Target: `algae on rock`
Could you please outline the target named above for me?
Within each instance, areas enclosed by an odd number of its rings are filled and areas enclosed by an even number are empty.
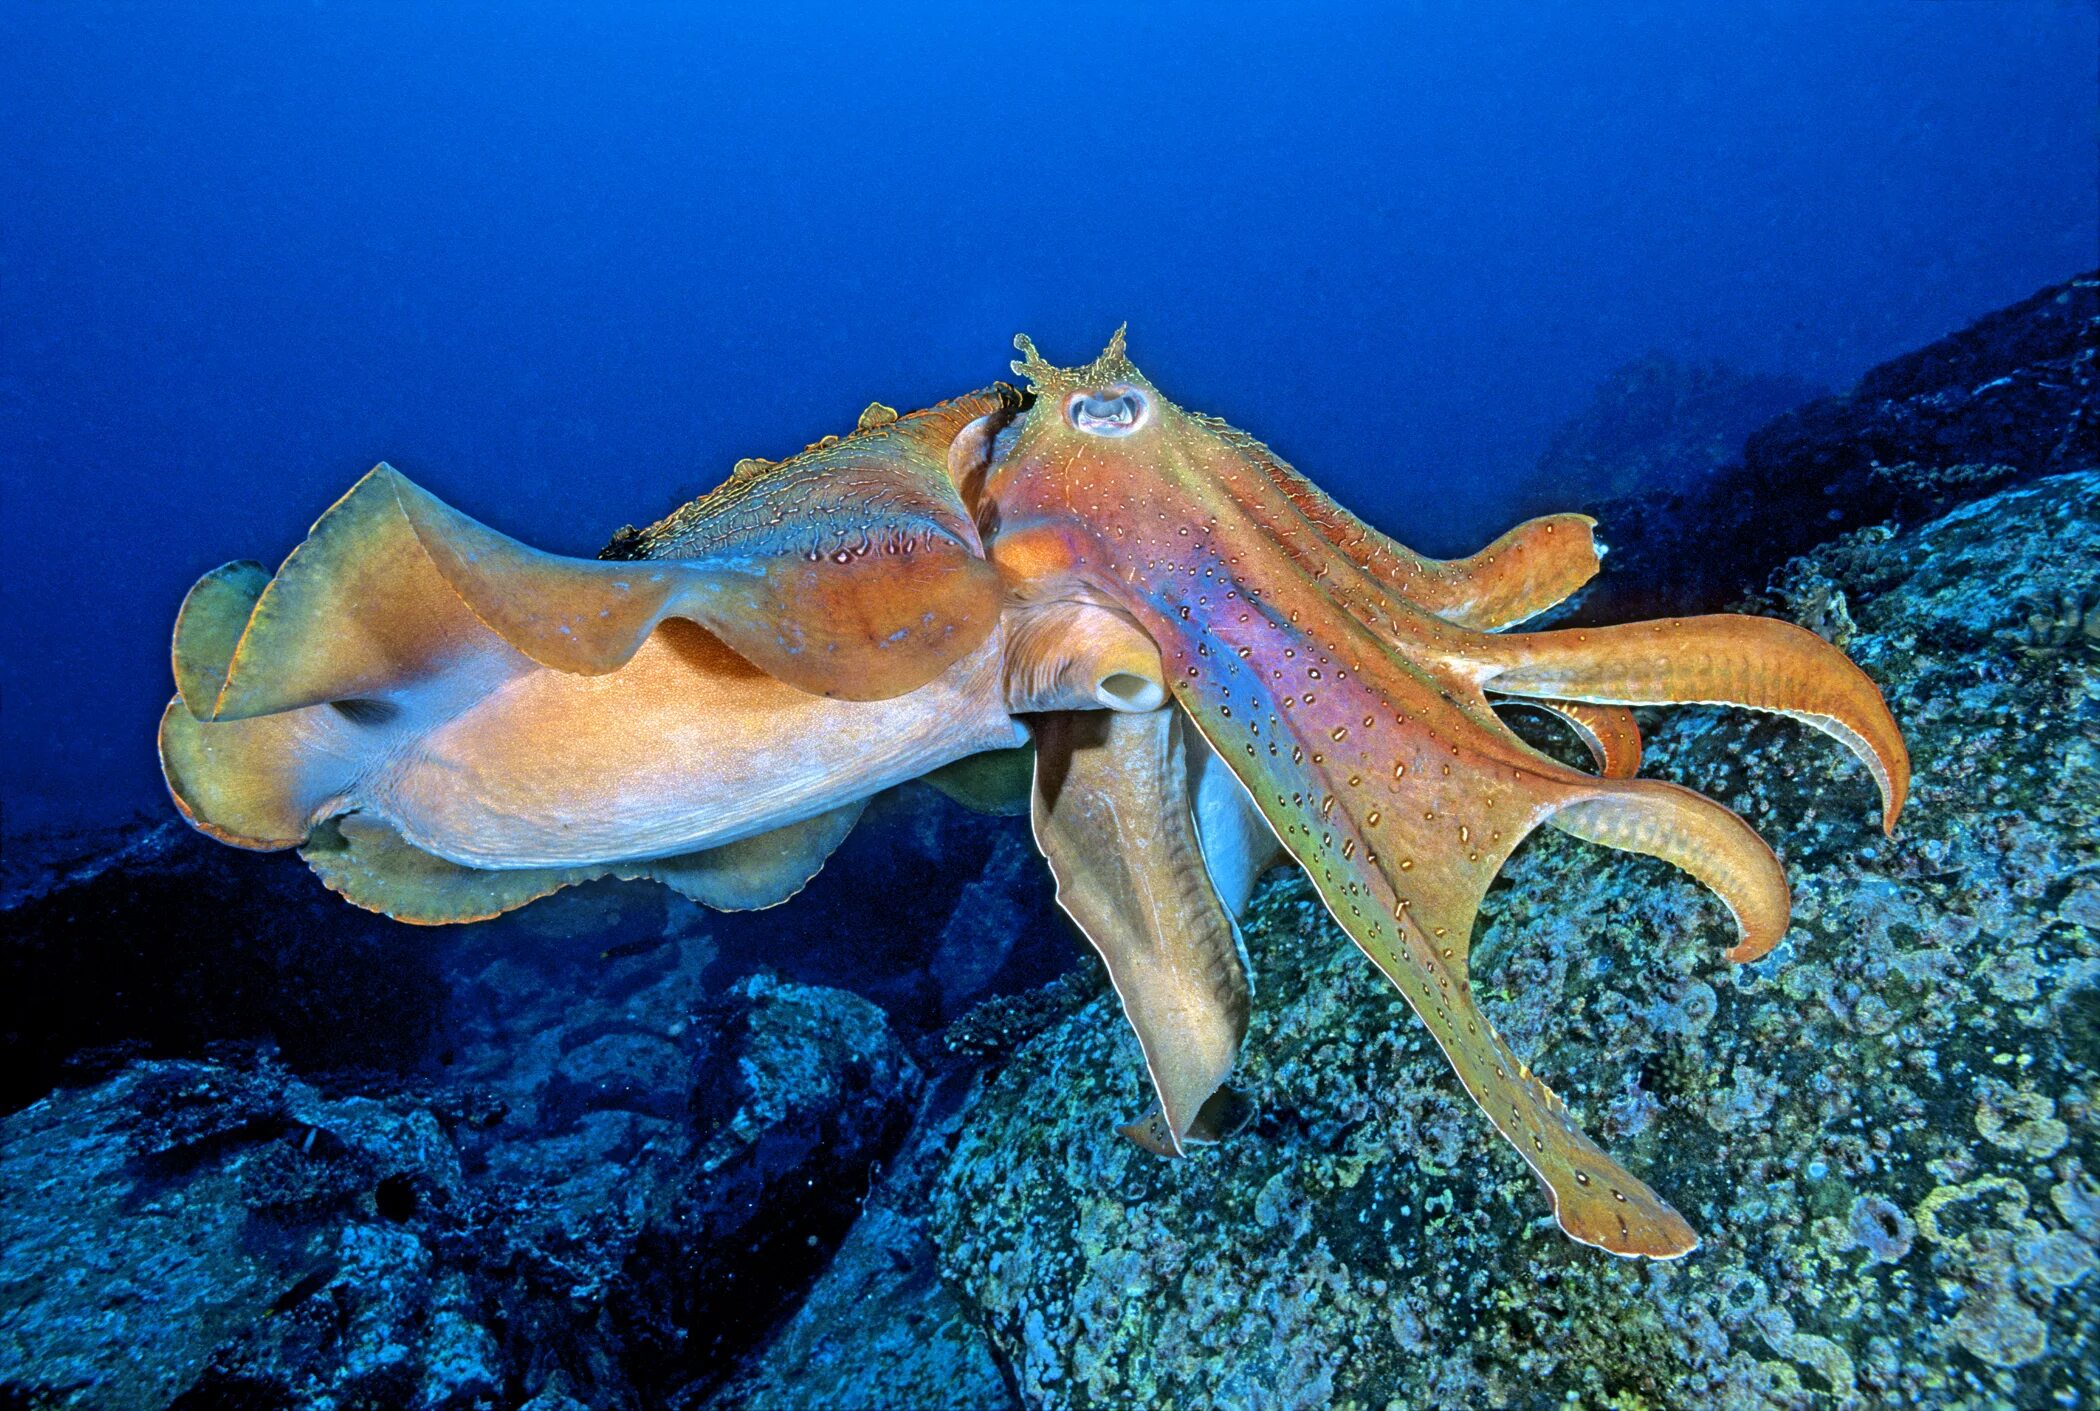
[[[1720,903],[1665,866],[1542,832],[1512,860],[1475,937],[1476,983],[1491,1017],[1613,1151],[1684,1210],[1707,1242],[1680,1264],[1625,1263],[1562,1238],[1526,1169],[1478,1117],[1420,1024],[1349,945],[1296,876],[1269,883],[1245,927],[1259,988],[1238,1082],[1259,1107],[1254,1125],[1220,1147],[1166,1163],[1118,1138],[1114,1125],[1142,1108],[1144,1068],[1108,993],[1023,1047],[967,1115],[932,1213],[945,1275],[975,1306],[1031,1406],[1104,1406],[1154,1400],[1185,1407],[2057,1405],[2088,1395],[2100,1342],[2100,667],[2092,653],[2021,650],[2022,605],[2086,591],[2100,557],[2100,474],[2079,472],[1978,501],[1918,529],[1849,536],[1790,567],[1773,609],[1794,614],[1840,595],[1850,651],[1883,686],[1918,765],[1913,801],[1893,841],[1873,826],[1873,788],[1840,750],[1788,721],[1701,709],[1648,713],[1650,774],[1699,786],[1745,815],[1785,858],[1797,894],[1793,929],[1773,955],[1740,969],[1723,961],[1731,926]]]

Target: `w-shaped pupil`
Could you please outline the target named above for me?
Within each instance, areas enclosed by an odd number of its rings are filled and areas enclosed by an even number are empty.
[[[1106,396],[1082,393],[1073,402],[1070,412],[1072,423],[1082,431],[1098,435],[1123,435],[1136,428],[1144,408],[1142,396],[1133,390]]]

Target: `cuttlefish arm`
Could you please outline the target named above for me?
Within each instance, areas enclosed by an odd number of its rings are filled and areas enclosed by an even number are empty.
[[[308,847],[316,869],[353,899],[414,921],[487,915],[588,875],[654,875],[715,905],[768,905],[797,889],[842,835],[860,798],[961,756],[1022,743],[1004,700],[1003,592],[945,472],[946,442],[985,402],[967,398],[909,418],[864,418],[862,430],[777,466],[742,466],[729,485],[627,545],[685,552],[684,559],[608,562],[541,555],[459,514],[383,466],[330,509],[274,576],[252,563],[230,564],[201,579],[179,614],[173,656],[179,695],[162,720],[162,765],[179,807],[203,831],[250,848]],[[772,844],[714,855],[762,835]],[[321,823],[356,817],[317,838]]]
[[[1246,464],[1261,473],[1328,551],[1354,567],[1386,593],[1456,625],[1482,631],[1497,631],[1516,625],[1565,600],[1599,572],[1602,552],[1594,536],[1595,520],[1584,514],[1564,513],[1538,517],[1515,526],[1470,556],[1443,561],[1422,555],[1363,522],[1262,443],[1216,419],[1192,415],[1187,418],[1239,451]],[[1316,577],[1333,571],[1313,554],[1302,558]],[[1280,546],[1293,553],[1292,536],[1269,525]]]
[[[1219,899],[1198,840],[1179,710],[1168,708],[1143,712],[1059,712],[1036,720],[1035,836],[1056,877],[1058,901],[1101,956],[1140,1044],[1158,1101],[1158,1113],[1123,1127],[1124,1134],[1164,1154],[1178,1154],[1230,1072],[1246,1029],[1251,995],[1231,917]]]
[[[1367,626],[1390,635],[1426,613],[1459,628],[1499,633],[1560,603],[1596,576],[1603,556],[1591,517],[1579,514],[1550,514],[1519,524],[1470,557],[1441,561],[1419,554],[1359,520],[1261,442],[1211,417],[1188,417],[1232,449],[1278,498],[1245,497],[1241,506],[1269,540],[1325,593]],[[1619,705],[1532,701],[1573,729],[1607,777],[1632,777],[1642,755],[1639,731],[1631,711]],[[976,425],[997,425],[1014,414],[1003,412]]]
[[[1880,795],[1883,829],[1891,833],[1907,797],[1910,767],[1904,739],[1877,686],[1843,653],[1807,629],[1780,620],[1738,615],[1713,615],[1614,626],[1477,638],[1456,649],[1453,655],[1487,691],[1536,700],[1595,703],[1615,708],[1639,704],[1715,703],[1781,714],[1800,721],[1842,743],[1870,771]]]
[[[1754,832],[1727,809],[1675,785],[1582,775],[1527,748],[1493,714],[1481,689],[1621,706],[1646,699],[1584,676],[1580,654],[1494,655],[1495,639],[1407,604],[1356,592],[1349,562],[1310,563],[1271,532],[1297,508],[1246,453],[1248,441],[1175,409],[1127,360],[1118,340],[1089,368],[1057,370],[1031,354],[1018,368],[1033,381],[1038,398],[985,490],[1001,529],[988,548],[1004,574],[1066,580],[1117,599],[1155,641],[1178,703],[1242,783],[1346,933],[1406,996],[1479,1106],[1545,1185],[1565,1232],[1619,1254],[1674,1258],[1698,1242],[1681,1215],[1587,1139],[1555,1095],[1495,1035],[1470,994],[1469,949],[1481,895],[1519,840],[1543,822],[1604,844],[1664,856],[1719,892],[1739,924],[1738,958],[1763,953],[1784,930],[1789,906],[1783,869]],[[1831,717],[1874,739],[1873,722],[1840,710]]]
[[[1637,774],[1643,755],[1643,743],[1633,712],[1625,706],[1545,699],[1513,699],[1507,703],[1534,707],[1567,725],[1588,751],[1600,774],[1608,778],[1630,778]]]
[[[1127,615],[1086,601],[1052,601],[1015,608],[1007,623],[1006,702],[1029,723],[1033,757],[1029,811],[1036,841],[1053,871],[1059,902],[1103,960],[1141,1047],[1157,1100],[1153,1112],[1121,1127],[1122,1134],[1162,1155],[1179,1155],[1189,1143],[1215,1140],[1234,1106],[1222,1089],[1245,1032],[1251,990],[1234,916],[1279,850],[1228,772],[1201,767],[1206,750],[1171,705],[1155,644]],[[1015,756],[1007,755],[992,770],[1008,771]]]

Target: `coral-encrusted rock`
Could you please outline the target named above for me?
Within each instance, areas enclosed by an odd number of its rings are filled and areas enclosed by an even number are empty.
[[[932,1088],[908,1143],[873,1189],[857,1222],[798,1310],[706,1405],[706,1411],[795,1411],[817,1406],[832,1411],[881,1411],[885,1408],[951,1408],[955,1411],[1001,1411],[1015,1405],[989,1344],[969,1310],[939,1279],[936,1254],[923,1217],[931,1187],[957,1137],[957,1093],[966,1087],[972,1074],[960,1069]]]
[[[1612,568],[1584,596],[1575,615],[1586,622],[1620,621],[1718,607],[1788,559],[1842,532],[1893,518],[1911,522],[2032,478],[2100,466],[2100,271],[2049,288],[1913,353],[1875,367],[1848,394],[1823,398],[1779,417],[1749,438],[1738,461],[1699,481],[1655,480],[1638,495],[1579,506],[1599,516]],[[1636,459],[1671,459],[1636,442],[1625,449]]]
[[[475,1012],[446,1086],[364,1073],[343,1079],[386,1097],[333,1096],[261,1057],[135,1062],[94,1087],[61,1090],[0,1122],[0,1404],[128,1408],[199,1406],[468,1408],[571,1399],[596,1408],[659,1405],[688,1388],[706,1389],[806,1284],[850,1226],[874,1168],[900,1141],[918,1092],[918,1073],[875,1006],[852,996],[751,975],[718,995],[699,988],[706,947],[686,938],[600,960],[596,974],[571,986],[537,985],[549,967],[515,959],[490,962],[463,1001]]]
[[[1141,1059],[1110,994],[1025,1045],[964,1118],[932,1217],[945,1274],[977,1308],[1029,1405],[1219,1407],[1657,1405],[2070,1405],[2089,1395],[2100,1335],[2100,655],[2080,635],[2035,635],[2021,600],[2092,602],[2100,550],[2100,475],[2078,473],[1980,501],[1917,530],[1850,535],[1790,569],[1785,607],[1817,615],[1884,687],[1918,765],[1913,801],[1893,842],[1875,828],[1872,786],[1840,750],[1791,722],[1699,709],[1652,713],[1649,774],[1699,786],[1739,810],[1783,853],[1795,887],[1795,926],[1770,957],[1738,969],[1721,959],[1732,932],[1721,904],[1663,865],[1543,833],[1523,848],[1490,898],[1474,950],[1476,986],[1492,1019],[1569,1101],[1582,1124],[1686,1213],[1706,1244],[1677,1264],[1627,1263],[1564,1238],[1532,1177],[1466,1098],[1423,1027],[1332,924],[1302,880],[1270,882],[1247,925],[1257,1002],[1238,1081],[1259,1108],[1252,1128],[1183,1162],[1157,1160],[1113,1130],[1147,1103]]]
[[[463,1188],[456,1150],[430,1112],[357,1100],[330,1102],[270,1064],[143,1061],[91,1089],[62,1091],[5,1120],[0,1136],[0,1398],[27,1405],[156,1409],[201,1386],[280,1405],[296,1371],[306,1404],[464,1406],[488,1401],[497,1390],[494,1336],[436,1268],[427,1240],[458,1211]],[[264,1348],[284,1375],[250,1374]]]

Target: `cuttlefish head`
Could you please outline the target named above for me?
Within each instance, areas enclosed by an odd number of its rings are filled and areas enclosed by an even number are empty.
[[[978,515],[990,558],[1022,599],[1075,593],[1117,599],[1127,587],[1102,580],[1099,555],[1087,552],[1095,536],[1127,537],[1142,530],[1130,518],[1143,512],[1146,488],[1186,464],[1193,433],[1202,433],[1129,361],[1121,328],[1100,356],[1082,367],[1058,368],[1044,360],[1024,335],[1014,341],[1024,355],[1012,367],[1030,382],[1033,403],[1000,427],[987,426]],[[979,446],[965,442],[970,453],[980,453]]]
[[[1091,364],[1059,369],[1017,338],[1034,398],[991,435],[974,508],[987,555],[1014,599],[1084,598],[1123,614],[1152,641],[1186,741],[1223,763],[1288,855],[1304,869],[1338,925],[1407,999],[1486,1116],[1546,1186],[1562,1229],[1578,1240],[1627,1255],[1674,1258],[1698,1243],[1686,1220],[1581,1132],[1563,1104],[1494,1031],[1471,995],[1469,952],[1482,895],[1518,844],[1539,826],[1673,862],[1713,889],[1731,910],[1739,937],[1728,959],[1755,961],[1788,929],[1789,892],[1779,859],[1736,814],[1680,786],[1633,778],[1639,739],[1627,706],[1722,701],[1787,715],[1851,748],[1879,785],[1886,827],[1902,806],[1909,769],[1900,734],[1874,684],[1830,645],[1788,622],[1726,615],[1557,632],[1491,635],[1564,598],[1598,568],[1590,520],[1571,514],[1527,522],[1467,560],[1428,560],[1361,523],[1251,436],[1173,404],[1129,362],[1121,332]],[[1568,767],[1529,747],[1500,721],[1495,700],[1539,701],[1587,733],[1602,776]]]

